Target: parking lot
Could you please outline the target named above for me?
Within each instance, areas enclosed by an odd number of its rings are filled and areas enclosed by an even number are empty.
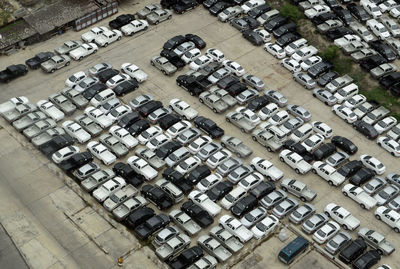
[[[78,71],[85,71],[96,63],[110,62],[116,69],[120,69],[121,63],[130,62],[136,64],[149,75],[149,79],[134,92],[122,97],[123,102],[127,103],[138,95],[146,93],[161,101],[166,106],[172,98],[179,98],[186,101],[203,116],[213,119],[228,134],[239,138],[253,150],[253,154],[243,162],[249,163],[253,157],[258,156],[269,160],[284,172],[284,178],[294,178],[304,182],[319,194],[312,203],[320,213],[328,203],[335,203],[347,209],[361,221],[361,227],[366,226],[381,233],[399,250],[400,246],[399,235],[382,222],[375,219],[373,209],[369,211],[362,210],[358,204],[341,193],[341,187],[332,187],[319,177],[310,172],[304,176],[298,175],[288,166],[279,161],[278,153],[271,153],[252,140],[250,135],[241,133],[239,129],[225,120],[225,114],[215,114],[198,100],[176,85],[175,78],[189,70],[187,66],[170,77],[166,77],[158,70],[150,65],[150,58],[159,53],[164,42],[176,34],[195,33],[207,42],[207,48],[217,48],[222,51],[227,59],[235,60],[245,68],[246,72],[257,76],[265,82],[267,88],[281,91],[288,99],[290,104],[297,104],[306,107],[312,114],[312,121],[319,120],[328,124],[333,130],[335,135],[342,135],[354,142],[359,148],[358,152],[349,159],[356,160],[361,154],[371,154],[386,165],[386,173],[399,172],[398,161],[374,142],[368,140],[331,112],[329,107],[312,97],[311,93],[295,82],[289,72],[280,66],[280,62],[274,58],[260,47],[255,47],[241,37],[240,32],[227,24],[221,23],[201,6],[183,15],[174,14],[172,19],[155,26],[150,26],[148,30],[132,37],[124,37],[119,41],[78,62],[74,61],[71,65],[52,74],[45,74],[41,70],[31,71],[25,76],[10,83],[0,85],[0,103],[16,96],[26,96],[33,103],[63,89],[66,78]],[[118,227],[114,227],[64,185],[62,179],[52,178],[48,167],[50,162],[29,147],[21,146],[24,137],[19,134],[5,121],[1,119],[0,144],[4,149],[0,150],[0,174],[5,180],[0,183],[0,193],[6,193],[0,199],[3,203],[9,205],[7,209],[0,209],[0,221],[29,266],[35,268],[77,267],[86,268],[94,267],[91,262],[98,268],[111,268],[116,265],[116,259],[124,255],[126,268],[140,268],[146,262],[149,268],[159,266],[145,257],[142,265],[135,261],[140,251],[128,253],[131,248],[128,237],[123,236],[119,239]],[[290,241],[281,242],[276,236],[263,243],[236,264],[234,268],[284,268],[277,258],[278,251]],[[0,70],[11,64],[22,63],[40,51],[52,51],[66,40],[78,40],[84,31],[76,32],[70,31],[62,35],[29,47],[16,54],[0,58]],[[290,268],[336,268],[326,258],[312,250],[293,263]],[[119,13],[133,13],[152,1],[145,0],[136,5],[121,5]],[[72,234],[79,233],[68,246],[68,241],[72,238],[67,234],[61,234],[51,222],[52,218],[62,222],[60,229],[69,227]],[[380,262],[394,267],[400,263],[400,256],[396,252],[388,257],[384,256]],[[18,218],[21,207],[28,222],[26,225],[18,225]],[[46,191],[40,193],[35,185],[36,181],[46,187]],[[213,226],[217,225],[219,217],[230,212],[224,211],[214,218]],[[32,221],[37,227],[35,232],[26,229]],[[125,161],[135,153],[133,149],[128,155],[118,161]],[[194,246],[199,235],[192,238],[191,246]],[[170,208],[167,212],[180,207],[182,202]],[[210,227],[201,231],[200,235],[209,233]],[[350,233],[355,240],[358,232],[354,231]],[[52,197],[51,201],[40,200],[44,197]],[[292,232],[288,232],[290,239],[296,237]],[[107,21],[101,21],[97,26],[106,25]],[[77,110],[72,117],[84,113]],[[102,246],[106,246],[107,251],[100,250]],[[290,224],[286,217],[282,222]],[[54,205],[59,198],[62,203]],[[80,145],[82,152],[86,145]],[[44,263],[34,262],[46,259]],[[75,224],[83,223],[81,228]],[[50,207],[41,207],[41,203]],[[52,250],[55,244],[58,250]],[[70,206],[74,208],[69,214]],[[11,182],[14,178],[19,180]]]

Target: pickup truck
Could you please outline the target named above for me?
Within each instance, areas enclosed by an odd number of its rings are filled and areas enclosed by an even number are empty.
[[[345,180],[345,177],[336,171],[336,169],[331,166],[330,165],[320,161],[316,161],[313,165],[312,168],[312,172],[319,175],[321,177],[328,182],[329,185],[334,186],[338,186],[342,184]]]
[[[196,76],[192,74],[190,75],[185,74],[177,77],[176,81],[177,85],[188,91],[190,95],[195,96],[197,96],[208,89],[213,84],[207,80],[207,77],[202,75]]]
[[[177,224],[180,228],[184,230],[187,235],[192,236],[193,236],[200,232],[201,228],[196,222],[190,218],[187,214],[180,210],[172,210],[169,215],[173,222]]]
[[[176,255],[176,254],[182,250],[187,248],[191,242],[190,237],[185,234],[178,234],[178,235],[170,239],[163,245],[159,247],[155,250],[156,255],[163,261],[165,261],[171,258]]]
[[[215,239],[208,235],[203,235],[197,240],[198,244],[208,253],[213,256],[217,258],[218,261],[222,263],[228,260],[232,255],[226,248],[222,246],[222,244]]]
[[[292,179],[287,178],[282,180],[281,184],[282,190],[289,192],[298,197],[304,202],[308,201],[312,201],[317,195],[317,193],[313,190],[309,189],[306,184],[300,181],[293,179]]]
[[[235,253],[239,251],[243,248],[244,245],[230,232],[224,228],[220,226],[214,226],[210,231],[210,235],[216,239],[218,241],[231,252]]]
[[[282,147],[284,142],[286,138],[286,134],[282,131],[276,126],[268,126],[264,128],[261,126],[264,124],[260,124],[259,127],[252,132],[252,139],[257,142],[266,147],[267,151],[271,152],[274,151],[278,151]]]
[[[29,127],[33,124],[41,120],[43,120],[48,117],[44,113],[40,111],[35,111],[37,112],[32,112],[23,117],[18,120],[14,121],[12,124],[15,129],[20,132]]]
[[[297,174],[304,174],[308,173],[311,169],[312,168],[310,164],[303,159],[300,155],[292,151],[285,149],[286,150],[282,150],[279,156],[280,161],[281,161],[287,164],[294,169]]]
[[[245,243],[252,239],[253,235],[253,233],[243,225],[240,221],[235,218],[230,216],[231,215],[225,215],[220,218],[219,223],[220,225],[232,233],[243,243]]]
[[[132,156],[128,158],[127,163],[138,173],[144,176],[146,180],[150,181],[151,180],[157,177],[158,173],[153,167],[151,167],[147,161],[137,156]]]
[[[361,188],[352,184],[347,184],[342,188],[342,192],[344,195],[349,197],[355,201],[364,209],[371,209],[376,206],[377,202],[377,201]]]
[[[358,236],[364,239],[365,242],[373,248],[377,250],[380,255],[389,255],[395,251],[395,247],[389,242],[387,241],[383,235],[371,229],[364,227],[358,231]]]
[[[39,146],[39,150],[47,157],[50,157],[53,153],[62,148],[68,146],[72,145],[74,143],[74,139],[70,136],[67,134],[63,134],[65,135],[58,135],[54,137],[49,141],[46,143]]]
[[[148,203],[146,199],[144,197],[140,196],[134,196],[124,202],[119,206],[112,211],[114,218],[118,221],[122,221],[129,216],[130,213],[144,206]]]
[[[135,152],[135,154],[146,161],[153,167],[158,170],[165,166],[166,163],[156,155],[156,153],[145,147],[140,147],[142,148],[138,148]]]
[[[42,132],[38,135],[32,138],[31,142],[37,147],[38,147],[48,142],[54,137],[58,135],[64,135],[65,133],[65,132],[62,128],[58,127],[53,127],[55,128],[50,128]],[[32,126],[24,130],[24,131],[32,127]]]
[[[96,188],[96,187],[110,179],[114,177],[115,173],[110,169],[106,169],[98,171],[97,171],[81,182],[82,187],[85,191],[90,192]]]
[[[269,161],[265,159],[258,157],[254,157],[256,158],[253,158],[250,165],[253,169],[257,171],[266,177],[268,180],[277,181],[283,177],[283,172],[275,166]]]
[[[206,194],[204,194],[197,190],[195,190],[190,193],[189,192],[188,198],[208,212],[213,217],[217,215],[221,212],[221,207],[214,202],[210,199],[208,197]]]
[[[12,110],[2,113],[2,116],[10,123],[21,118],[31,112],[33,112],[37,110],[38,109],[36,105],[28,103],[26,104],[19,104],[15,106]]]
[[[231,123],[239,128],[244,133],[248,133],[255,129],[256,125],[252,125],[242,113],[235,111],[234,111],[226,114],[226,121]]]
[[[29,103],[29,99],[28,98],[24,96],[19,96],[21,97],[14,97],[9,100],[5,101],[5,102],[0,104],[0,114],[3,114],[14,109],[17,106],[15,105],[23,104],[27,104]]]
[[[126,185],[126,183],[124,179],[120,177],[113,177],[115,178],[109,180],[96,189],[93,193],[93,196],[97,201],[102,202],[104,201],[111,195]]]
[[[103,206],[104,206],[106,210],[111,211],[128,199],[137,194],[138,190],[133,186],[129,184],[127,185],[111,195],[104,201]]]
[[[330,203],[325,207],[324,212],[328,217],[330,217],[341,225],[342,225],[343,229],[348,230],[354,230],[360,226],[360,221],[344,208],[334,203]]]
[[[3,69],[0,73],[0,82],[7,83],[12,80],[19,77],[24,75],[27,74],[28,70],[26,66],[22,64],[16,64],[18,65],[14,65],[8,66],[4,71]]]

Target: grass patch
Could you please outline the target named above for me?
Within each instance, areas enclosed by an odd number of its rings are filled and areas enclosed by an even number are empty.
[[[287,18],[291,20],[296,23],[298,23],[298,21],[306,17],[304,15],[297,7],[297,6],[287,3],[286,3],[282,5],[282,6],[279,10],[281,14],[282,15]]]

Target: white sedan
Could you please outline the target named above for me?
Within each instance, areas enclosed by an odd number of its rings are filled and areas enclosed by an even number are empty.
[[[190,157],[179,163],[179,164],[176,168],[177,171],[184,175],[190,172],[194,169],[201,164],[201,159],[196,156],[192,156]]]
[[[120,105],[114,108],[107,114],[113,121],[117,121],[119,120],[126,115],[132,111],[131,107],[127,105],[123,104],[125,105]]]
[[[154,151],[156,150],[163,145],[170,141],[171,141],[171,137],[167,134],[162,133],[158,135],[149,140],[146,144],[146,145],[150,150]]]
[[[126,74],[120,74],[116,75],[111,78],[106,82],[106,86],[112,89],[114,88],[119,84],[127,80],[129,80],[130,77]]]
[[[87,149],[96,157],[100,160],[106,165],[109,165],[115,162],[116,160],[116,156],[107,149],[104,145],[99,142],[95,141],[92,141],[87,144]]]
[[[232,154],[229,150],[223,149],[221,150],[216,152],[209,157],[206,162],[206,165],[212,169],[214,169],[220,164],[232,156]]]
[[[357,202],[360,206],[361,208],[370,210],[371,209],[376,206],[377,202],[377,201],[361,188],[352,184],[346,184],[342,189],[342,193],[346,196]]]
[[[249,191],[254,188],[264,180],[264,176],[257,172],[253,172],[244,178],[239,181],[238,185],[247,191]]]
[[[301,143],[301,145],[303,145],[307,151],[311,152],[321,145],[324,141],[325,139],[322,135],[317,133],[318,134],[314,134]]]
[[[122,34],[121,31],[117,30],[113,29],[115,30],[109,30],[105,31],[101,34],[96,37],[94,41],[96,44],[102,47],[106,47],[110,44],[116,41],[118,41],[122,38]]]
[[[37,107],[44,113],[51,118],[56,121],[56,122],[61,120],[64,119],[65,115],[62,111],[57,108],[54,104],[49,101],[45,100],[39,100],[37,103]]]
[[[209,175],[201,180],[196,186],[196,187],[199,191],[203,193],[207,191],[213,187],[217,184],[222,181],[222,176],[217,173],[213,173]]]
[[[271,214],[263,219],[252,228],[251,231],[254,235],[255,238],[259,240],[269,236],[272,232],[274,232],[277,227],[279,223],[279,219],[273,215]]]
[[[174,124],[166,130],[166,132],[170,137],[175,138],[180,134],[186,130],[192,127],[192,124],[188,121],[180,121]]]
[[[394,140],[384,136],[382,136],[377,139],[377,144],[383,148],[387,151],[393,156],[398,157],[400,156],[400,144]]]
[[[352,97],[345,101],[344,106],[345,106],[351,109],[354,109],[367,101],[366,97],[364,95],[360,94],[357,94],[353,96]]]
[[[181,57],[182,60],[187,64],[193,61],[201,56],[201,52],[198,48],[194,48],[184,53]]]
[[[219,50],[214,48],[211,48],[207,50],[205,55],[206,55],[213,61],[219,62],[223,62],[225,59],[224,53]]]
[[[265,176],[269,180],[277,181],[283,177],[283,172],[272,164],[272,163],[265,159],[258,157],[256,157],[252,159],[251,163],[251,167],[257,171]]]
[[[65,85],[68,87],[72,88],[74,87],[87,77],[87,76],[84,71],[79,71],[71,76],[65,81]]]
[[[95,122],[100,125],[103,129],[107,128],[112,125],[113,121],[111,118],[104,114],[100,109],[90,106],[85,109],[85,114]]]
[[[189,68],[192,70],[196,71],[212,62],[213,61],[210,57],[205,55],[201,55],[189,64]]]
[[[148,181],[152,180],[156,178],[158,174],[157,170],[154,169],[148,162],[141,158],[137,156],[132,156],[128,158],[127,163],[138,173],[144,176],[144,178]]]
[[[74,138],[80,143],[84,143],[90,140],[91,136],[88,132],[83,129],[79,124],[70,120],[68,120],[62,123],[62,127],[70,136]]]
[[[224,67],[230,71],[237,76],[243,76],[245,74],[245,70],[244,69],[240,64],[234,61],[228,60],[224,60],[223,63]]]
[[[96,44],[92,43],[83,44],[79,47],[69,52],[70,57],[74,59],[75,60],[81,60],[85,57],[97,52],[98,48]]]
[[[320,121],[315,121],[311,123],[312,127],[315,132],[320,134],[324,136],[325,138],[326,139],[331,137],[333,133],[333,131],[331,127],[325,123]]]
[[[143,131],[138,137],[138,141],[139,139],[140,144],[144,145],[150,140],[154,137],[164,132],[163,131],[160,126],[153,126]]]
[[[264,50],[265,50],[275,57],[275,58],[280,59],[284,58],[286,57],[286,53],[284,49],[278,45],[273,43],[272,43],[269,42],[264,45]]]
[[[360,156],[360,160],[363,164],[365,166],[368,168],[372,169],[376,174],[381,175],[385,172],[386,168],[384,164],[383,166],[383,163],[374,157],[373,156],[364,154]]]
[[[145,20],[134,20],[127,24],[121,27],[121,30],[124,35],[131,36],[136,33],[147,29],[149,25],[147,21]]]
[[[339,232],[340,228],[339,224],[333,221],[330,221],[316,231],[313,235],[313,239],[319,244],[323,244],[329,240],[331,238],[338,232]]]
[[[115,137],[124,145],[129,149],[135,148],[138,143],[138,140],[131,135],[125,128],[118,126],[114,126],[110,128],[109,132]]]
[[[387,116],[389,117],[384,118],[379,121],[373,126],[379,134],[381,134],[387,131],[397,124],[397,119],[392,116]]]
[[[110,30],[106,27],[102,26],[100,27],[95,27],[93,28],[89,31],[83,34],[82,34],[81,38],[86,42],[93,42],[97,36],[101,35],[104,31],[108,31]]]
[[[301,63],[301,68],[305,71],[306,71],[311,67],[316,64],[320,62],[322,62],[322,58],[319,56],[311,56],[311,57],[307,59]]]
[[[78,147],[74,146],[68,146],[63,148],[62,148],[54,153],[53,152],[52,158],[53,162],[58,164],[62,162],[63,161],[67,160],[76,154],[80,152],[80,150]]]
[[[343,105],[334,105],[332,108],[332,112],[341,118],[347,123],[354,123],[356,120],[357,122],[357,117],[355,113],[349,108]]]
[[[125,63],[121,65],[121,69],[133,79],[135,79],[138,83],[142,83],[147,80],[148,76],[148,75],[137,66],[133,64],[129,63]]]
[[[289,58],[286,58],[281,61],[281,65],[287,69],[293,74],[301,71],[301,66],[298,62],[294,60]]]

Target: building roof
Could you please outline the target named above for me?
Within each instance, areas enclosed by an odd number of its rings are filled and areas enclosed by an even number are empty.
[[[0,40],[0,49],[3,49],[18,42],[34,35],[37,33],[35,29],[28,24],[28,23],[21,19],[14,22],[0,29],[0,35],[1,33],[2,37]]]

